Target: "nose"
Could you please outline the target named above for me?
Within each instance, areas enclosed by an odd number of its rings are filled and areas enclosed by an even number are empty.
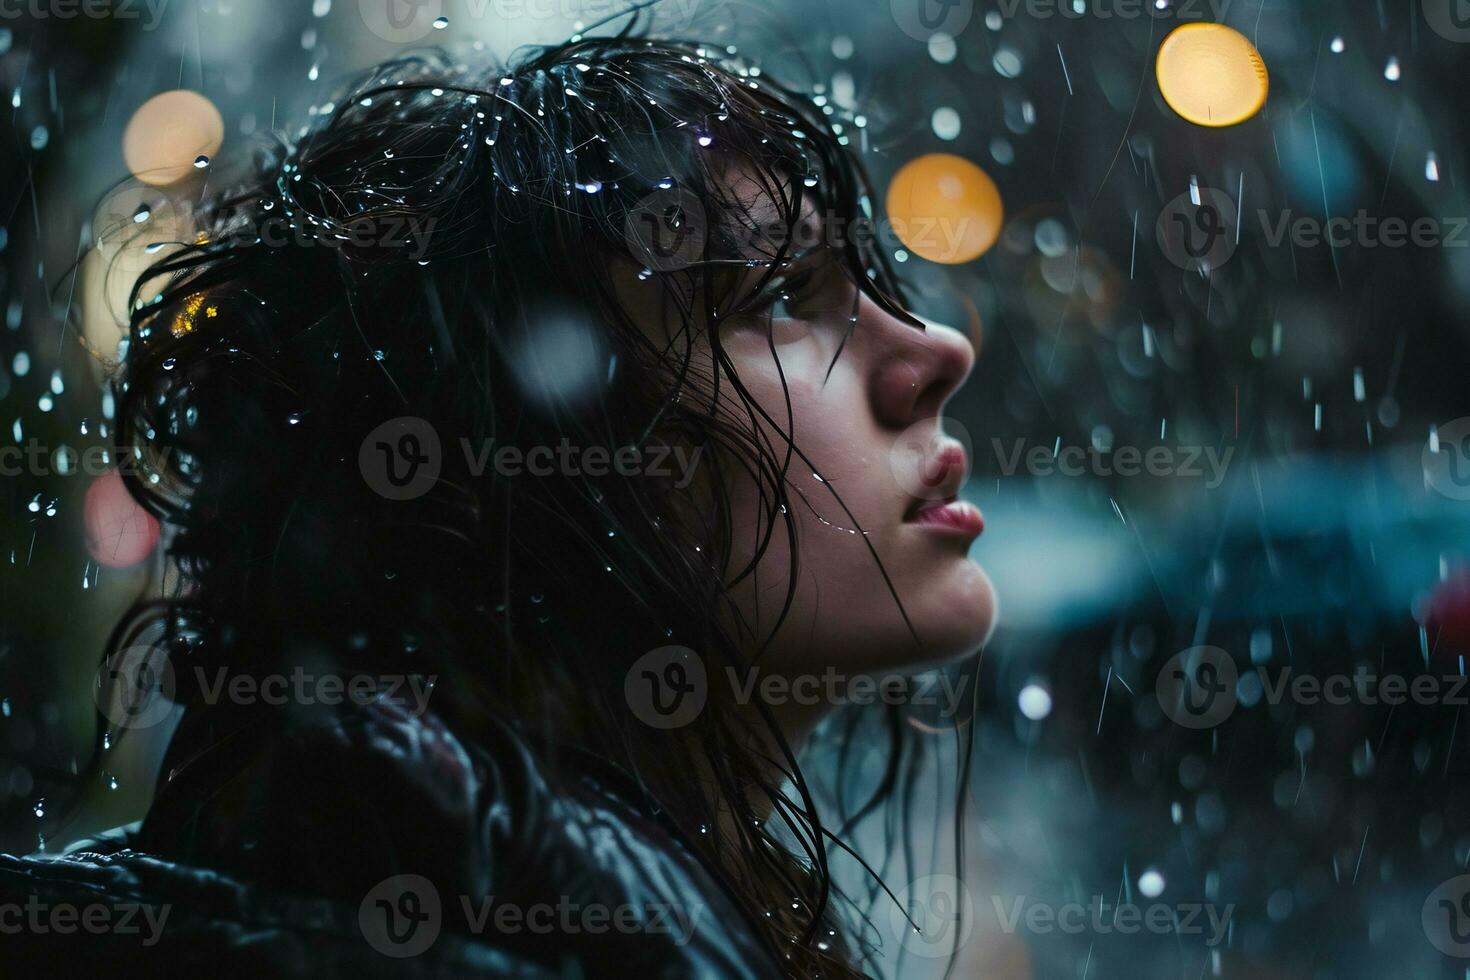
[[[879,340],[874,349],[873,402],[876,415],[883,424],[902,429],[922,419],[937,417],[947,401],[969,374],[975,359],[975,347],[964,334],[954,328],[926,320],[922,331],[887,314],[874,305],[869,307],[869,314],[884,321],[874,327]]]

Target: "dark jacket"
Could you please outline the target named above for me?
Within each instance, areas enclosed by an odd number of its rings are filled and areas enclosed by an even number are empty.
[[[198,756],[185,757],[192,739],[175,737],[155,801],[140,829],[126,840],[85,847],[62,856],[0,857],[0,960],[16,974],[41,967],[96,970],[101,975],[284,976],[763,978],[780,975],[771,953],[723,886],[698,860],[673,826],[651,815],[636,787],[617,770],[591,762],[550,772],[508,728],[469,746],[430,713],[417,718],[400,705],[383,702],[327,710],[289,725],[257,719],[236,728]]]

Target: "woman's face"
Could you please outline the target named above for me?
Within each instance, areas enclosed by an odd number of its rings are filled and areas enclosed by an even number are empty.
[[[970,341],[955,329],[931,323],[922,329],[889,313],[856,286],[831,249],[806,245],[836,235],[808,208],[791,263],[776,273],[776,286],[745,302],[723,324],[719,335],[740,382],[770,419],[756,424],[778,458],[795,445],[787,476],[797,540],[793,603],[761,660],[763,671],[785,674],[859,673],[932,664],[972,652],[987,639],[996,614],[992,585],[968,553],[984,525],[976,507],[955,500],[969,469],[964,448],[942,433],[942,408],[970,371],[976,354]],[[753,572],[733,588],[736,606],[757,637],[765,638],[780,618],[793,574],[792,550],[780,520]],[[769,526],[769,502],[738,465],[727,468],[732,515],[731,574],[748,566]],[[746,177],[730,182],[765,227],[776,222],[776,210]],[[728,375],[720,378],[721,410],[748,429],[749,418],[732,396]],[[712,373],[711,353],[701,339],[693,352],[696,366]],[[748,269],[740,294],[747,296],[766,270]],[[646,294],[631,306],[646,314],[657,308]]]

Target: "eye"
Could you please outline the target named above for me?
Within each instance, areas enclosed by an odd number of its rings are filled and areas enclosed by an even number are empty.
[[[797,304],[789,293],[784,292],[777,295],[767,308],[768,315],[773,319],[786,319],[798,317]]]

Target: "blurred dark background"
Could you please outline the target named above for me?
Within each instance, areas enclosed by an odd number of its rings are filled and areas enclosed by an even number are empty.
[[[982,350],[978,368],[949,411],[974,448],[968,497],[984,508],[989,528],[975,549],[1001,594],[1001,628],[983,656],[969,812],[969,885],[978,918],[958,975],[996,977],[1470,977],[1470,960],[1444,955],[1420,919],[1429,892],[1470,865],[1470,723],[1459,704],[1272,704],[1252,678],[1298,674],[1463,675],[1470,614],[1470,506],[1442,463],[1470,433],[1470,275],[1464,97],[1470,46],[1434,28],[1436,11],[1407,0],[1216,0],[1166,4],[958,2],[970,14],[954,33],[914,37],[903,0],[794,0],[781,4],[667,0],[669,27],[741,53],[834,107],[879,184],[922,153],[957,153],[993,177],[1006,207],[1000,240],[979,260],[954,266],[900,256],[919,313],[968,328]],[[124,126],[148,97],[182,87],[205,95],[224,119],[222,155],[239,154],[271,129],[302,123],[344,76],[403,47],[377,34],[368,0],[154,0],[59,16],[65,5],[13,6],[0,21],[0,93],[10,104],[0,169],[0,446],[42,445],[53,465],[0,477],[0,851],[27,852],[139,817],[146,808],[162,735],[121,744],[75,820],[54,818],[98,725],[90,690],[109,629],[142,588],[153,556],[122,568],[86,536],[87,492],[100,477],[67,460],[107,441],[106,369],[120,337],[79,307],[96,286],[73,272],[98,237],[96,206],[129,173],[121,151]],[[1160,41],[1184,21],[1220,19],[1254,41],[1271,75],[1267,106],[1240,125],[1211,130],[1179,118],[1163,100],[1153,69]],[[996,904],[1135,900],[1234,906],[1228,936],[1213,946],[1197,933],[1005,931]],[[447,24],[416,43],[480,44],[495,52],[559,39],[613,9],[608,0],[442,1]],[[1161,214],[1193,186],[1225,192],[1241,211],[1230,260],[1203,272],[1179,267],[1154,233]],[[1220,647],[1238,667],[1233,712],[1211,728],[1178,725],[1154,696],[1160,672],[1181,650]],[[1205,475],[1030,472],[1007,464],[1015,448],[1195,451]],[[1271,241],[1277,221],[1357,216],[1435,221],[1444,241],[1396,248],[1358,237],[1342,247]],[[894,960],[900,976],[941,975],[943,962]]]

